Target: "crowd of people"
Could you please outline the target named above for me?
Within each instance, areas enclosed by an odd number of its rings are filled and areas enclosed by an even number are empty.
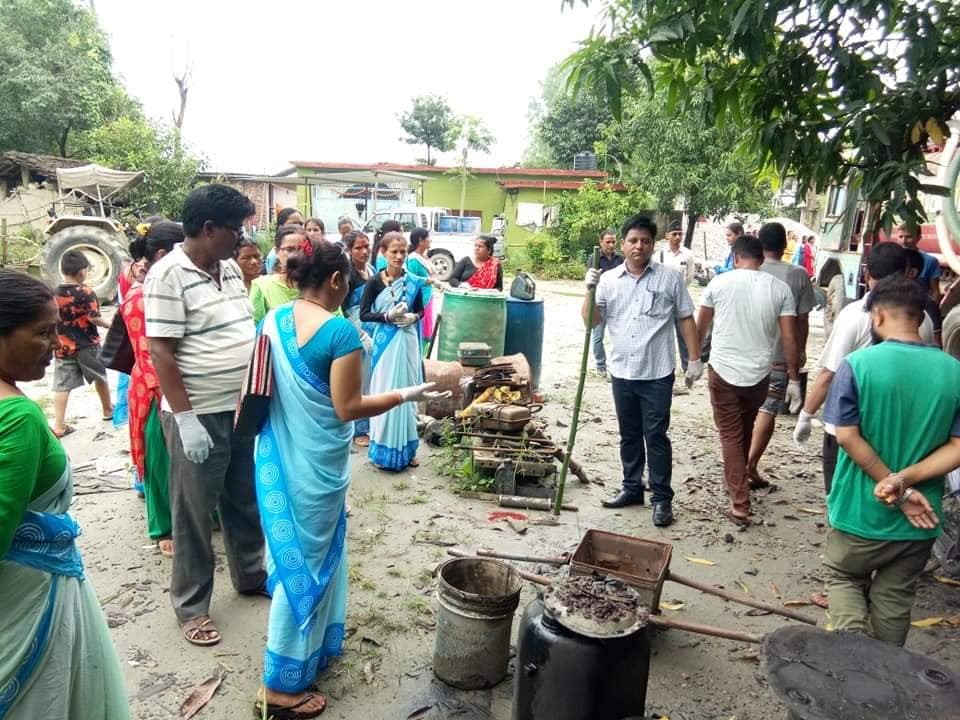
[[[679,226],[669,226],[663,250],[655,251],[656,225],[643,215],[627,219],[620,232],[622,255],[617,253],[614,230],[600,236],[600,267],[587,269],[583,318],[594,330],[593,345],[598,367],[610,379],[619,427],[623,482],[619,495],[602,503],[611,509],[644,504],[647,490],[652,494],[652,523],[662,527],[672,523],[672,449],[668,433],[678,348],[686,386],[691,387],[705,372],[700,350],[710,347],[707,366],[709,397],[720,442],[729,521],[745,530],[753,524],[750,493],[770,486],[758,467],[771,439],[777,417],[786,409],[800,413],[792,436],[800,449],[809,440],[815,414],[824,406],[823,473],[829,524],[824,558],[826,595],[818,594],[814,601],[828,608],[828,623],[833,630],[859,632],[902,645],[906,639],[915,590],[940,530],[946,474],[960,466],[960,361],[940,350],[929,310],[936,314],[937,274],[903,227],[896,242],[882,242],[871,249],[866,264],[867,296],[840,311],[821,355],[819,371],[804,400],[801,377],[815,296],[806,265],[783,262],[788,234],[779,222],[763,224],[756,236],[743,234],[741,224],[728,225],[731,258],[703,290],[697,318],[687,287],[689,258],[678,248]],[[936,382],[913,382],[904,368],[920,369]],[[611,352],[608,359],[603,346],[604,326],[611,336]]]
[[[419,463],[415,402],[437,396],[423,372],[424,341],[432,331],[434,294],[446,288],[431,270],[429,228],[413,229],[409,242],[399,227],[386,222],[373,239],[344,225],[338,242],[325,240],[323,223],[284,209],[267,259],[242,230],[255,208],[247,197],[227,186],[211,184],[190,192],[179,223],[151,217],[130,245],[132,268],[121,288],[120,316],[134,359],[127,390],[131,460],[144,494],[149,535],[172,561],[169,597],[186,643],[215,646],[222,638],[211,612],[215,564],[211,532],[220,526],[234,590],[270,599],[259,713],[269,717],[317,717],[327,702],[314,688],[318,675],[343,648],[348,582],[346,539],[351,446],[364,447],[376,468],[400,472]],[[670,224],[662,250],[656,250],[657,225],[639,214],[615,231],[600,236],[600,267],[587,269],[583,319],[593,330],[597,366],[609,378],[619,426],[623,489],[602,505],[611,509],[643,504],[650,491],[654,526],[673,523],[673,453],[669,429],[679,351],[682,383],[688,390],[707,372],[710,401],[722,451],[727,520],[745,529],[753,523],[750,493],[770,485],[758,469],[780,413],[801,409],[793,435],[799,446],[809,440],[814,415],[824,407],[823,470],[830,526],[824,560],[831,627],[904,643],[913,594],[941,522],[944,473],[960,466],[960,363],[938,349],[928,309],[933,296],[926,261],[908,242],[876,245],[867,259],[868,296],[840,312],[820,359],[821,369],[804,400],[800,382],[815,295],[803,267],[783,261],[788,235],[778,222],[732,238],[730,267],[707,284],[697,310],[688,290],[695,262],[681,241],[681,225]],[[129,710],[117,655],[75,543],[79,529],[68,513],[73,487],[64,446],[66,394],[88,381],[97,387],[105,420],[113,414],[97,328],[105,326],[94,293],[84,285],[85,257],[66,255],[63,283],[54,289],[22,273],[0,269],[0,558],[0,636],[9,641],[0,662],[0,718],[127,718]],[[459,262],[451,285],[501,289],[504,273],[493,253],[493,238],[479,237],[472,260]],[[57,402],[53,428],[19,386],[43,377],[52,361]],[[938,383],[908,382],[903,367],[923,367]],[[275,379],[268,390],[254,390],[265,362]],[[253,431],[241,419],[250,408],[257,417]]]

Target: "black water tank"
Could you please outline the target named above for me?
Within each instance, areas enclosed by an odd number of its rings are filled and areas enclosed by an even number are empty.
[[[597,170],[597,156],[593,152],[583,151],[576,154],[573,161],[573,169],[576,171],[593,171]]]
[[[514,683],[513,720],[616,720],[644,716],[650,657],[648,630],[644,627],[627,636],[600,640],[573,633],[557,623],[549,613],[545,614],[543,602],[538,597],[527,605],[519,629]]]

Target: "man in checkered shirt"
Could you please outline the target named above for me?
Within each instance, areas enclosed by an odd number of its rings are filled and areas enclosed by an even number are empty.
[[[596,303],[593,316],[589,317],[589,296],[584,300],[583,319],[591,328],[604,321],[612,339],[612,352],[606,367],[610,376],[621,438],[620,452],[624,476],[622,489],[618,496],[602,503],[604,507],[617,508],[644,503],[643,470],[647,463],[653,510],[653,523],[661,528],[672,523],[672,446],[668,435],[675,367],[676,322],[689,350],[690,361],[684,378],[688,388],[701,377],[703,370],[694,318],[694,306],[681,272],[651,261],[657,230],[656,224],[642,214],[626,220],[620,232],[625,263],[601,275],[599,270],[589,270],[585,279],[588,291],[596,287]]]

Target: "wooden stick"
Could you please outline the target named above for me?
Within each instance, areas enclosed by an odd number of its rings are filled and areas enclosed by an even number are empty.
[[[539,563],[562,566],[569,564],[569,559],[562,557],[541,557],[497,552],[489,550],[478,549],[476,554],[482,557],[486,557],[509,560]]]
[[[443,316],[442,314],[438,314],[435,321],[433,330],[426,349],[424,356],[425,359],[429,359],[431,355],[438,333]]]
[[[573,412],[568,439],[566,446],[566,453],[557,484],[555,500],[553,510],[553,515],[559,515],[562,507],[566,480],[570,464],[570,460],[574,450],[581,404],[585,384],[593,327],[592,320],[595,308],[596,287],[591,287],[588,292],[587,306],[588,310],[587,315],[588,320],[586,324],[577,390],[574,399]],[[599,265],[599,248],[594,247],[590,268],[597,269]]]
[[[581,483],[590,483],[589,479],[582,465],[571,456],[568,461],[569,469],[578,479]],[[553,443],[545,435],[542,429],[538,428],[529,434],[530,439],[541,439]],[[555,445],[554,456],[562,463],[567,461],[567,455],[561,447]]]
[[[510,495],[500,495],[492,493],[464,491],[459,493],[459,497],[495,503],[502,507],[509,507],[521,509],[550,510],[552,506],[551,500],[544,498],[534,498]],[[561,509],[574,512],[578,511],[578,507],[566,503]]]
[[[779,615],[815,626],[817,625],[816,619],[795,611],[755,600],[745,595],[702,583],[686,577],[675,574],[671,570],[668,574],[667,579],[677,583],[724,599]]]
[[[547,586],[552,585],[553,580],[549,578],[524,571],[512,565],[511,566],[521,577],[537,584]],[[454,557],[463,558],[477,557],[455,548],[448,548],[446,553]]]
[[[649,625],[665,628],[681,630],[703,635],[758,644],[762,643],[763,636],[757,634],[731,630],[709,625],[671,619],[655,615],[650,615],[647,621]]]

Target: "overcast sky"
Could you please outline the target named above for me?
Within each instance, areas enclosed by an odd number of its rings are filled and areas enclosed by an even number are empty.
[[[434,93],[446,96],[455,112],[480,115],[498,140],[489,156],[473,159],[473,165],[512,164],[520,160],[527,143],[529,99],[539,94],[547,68],[565,57],[588,32],[597,12],[594,8],[561,9],[561,0],[277,0],[252,2],[220,0],[94,0],[100,22],[111,38],[115,70],[150,115],[168,120],[178,100],[171,72],[189,60],[194,68],[183,132],[189,145],[206,155],[213,170],[276,173],[293,160],[360,162],[411,162],[424,155],[423,147],[403,144],[397,117],[417,94]]]

